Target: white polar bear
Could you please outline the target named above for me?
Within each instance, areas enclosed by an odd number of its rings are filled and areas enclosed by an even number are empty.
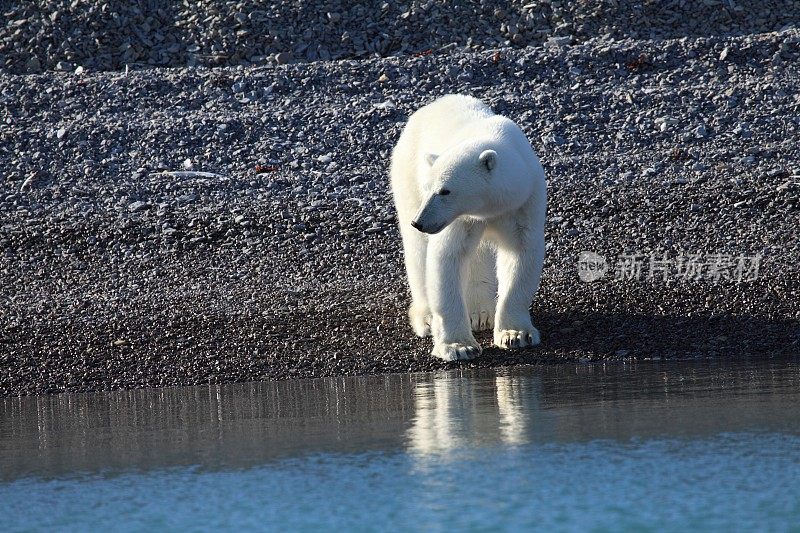
[[[409,316],[414,332],[420,336],[433,335],[433,355],[446,360],[470,359],[480,354],[481,349],[472,332],[494,327],[494,344],[502,348],[520,348],[538,344],[541,336],[531,322],[529,307],[540,283],[545,248],[544,231],[546,204],[546,183],[543,169],[524,133],[513,121],[495,114],[480,100],[465,95],[447,95],[413,113],[392,153],[391,182],[403,242],[405,263],[412,297]]]

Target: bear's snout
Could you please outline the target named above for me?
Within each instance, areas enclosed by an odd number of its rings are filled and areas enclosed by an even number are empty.
[[[440,196],[433,194],[420,208],[413,220],[411,224],[414,228],[421,232],[429,234],[436,234],[446,227],[451,221],[447,216],[447,210],[443,208]]]
[[[426,226],[417,220],[415,220],[410,223],[414,228],[421,232],[429,234],[435,234],[441,231],[447,225],[445,224],[434,226]]]

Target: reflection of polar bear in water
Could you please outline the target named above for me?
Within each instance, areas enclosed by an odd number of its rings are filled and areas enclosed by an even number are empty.
[[[529,442],[531,429],[529,419],[538,409],[537,396],[528,378],[518,374],[498,375],[491,379],[477,379],[473,376],[465,378],[457,375],[446,374],[430,376],[414,386],[414,420],[407,433],[409,449],[421,455],[430,455],[481,444],[490,445],[501,443],[508,445],[520,445]]]
[[[524,347],[539,344],[539,333],[531,323],[529,307],[540,282],[544,253],[544,229],[546,202],[546,187],[544,173],[537,157],[520,128],[509,119],[496,115],[478,99],[460,95],[448,95],[417,111],[410,118],[392,154],[391,181],[403,242],[406,266],[412,297],[409,317],[417,336],[434,335],[433,355],[447,360],[472,358],[482,351],[471,331],[494,328],[494,343],[503,348]]]

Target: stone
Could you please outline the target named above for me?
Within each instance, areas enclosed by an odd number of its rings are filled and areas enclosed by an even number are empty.
[[[392,100],[387,100],[385,101],[373,104],[373,107],[380,110],[391,110],[396,109],[396,106]]]
[[[286,64],[292,61],[292,56],[291,52],[280,52],[274,56],[276,63],[280,65]]]
[[[151,207],[149,203],[142,201],[135,201],[128,205],[128,211],[133,213],[145,211]]]
[[[32,57],[26,62],[25,67],[25,71],[31,73],[37,73],[41,71],[41,63],[37,57]]]
[[[705,126],[706,125],[701,124],[696,127],[692,130],[692,132],[695,137],[696,138],[700,139],[705,138],[708,136],[708,132]]]

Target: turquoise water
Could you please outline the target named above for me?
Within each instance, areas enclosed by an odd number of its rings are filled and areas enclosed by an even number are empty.
[[[284,530],[498,530],[761,530],[800,531],[800,369],[795,361],[768,362],[579,366],[336,379],[14,399],[0,401],[0,530],[201,530],[246,528]]]

